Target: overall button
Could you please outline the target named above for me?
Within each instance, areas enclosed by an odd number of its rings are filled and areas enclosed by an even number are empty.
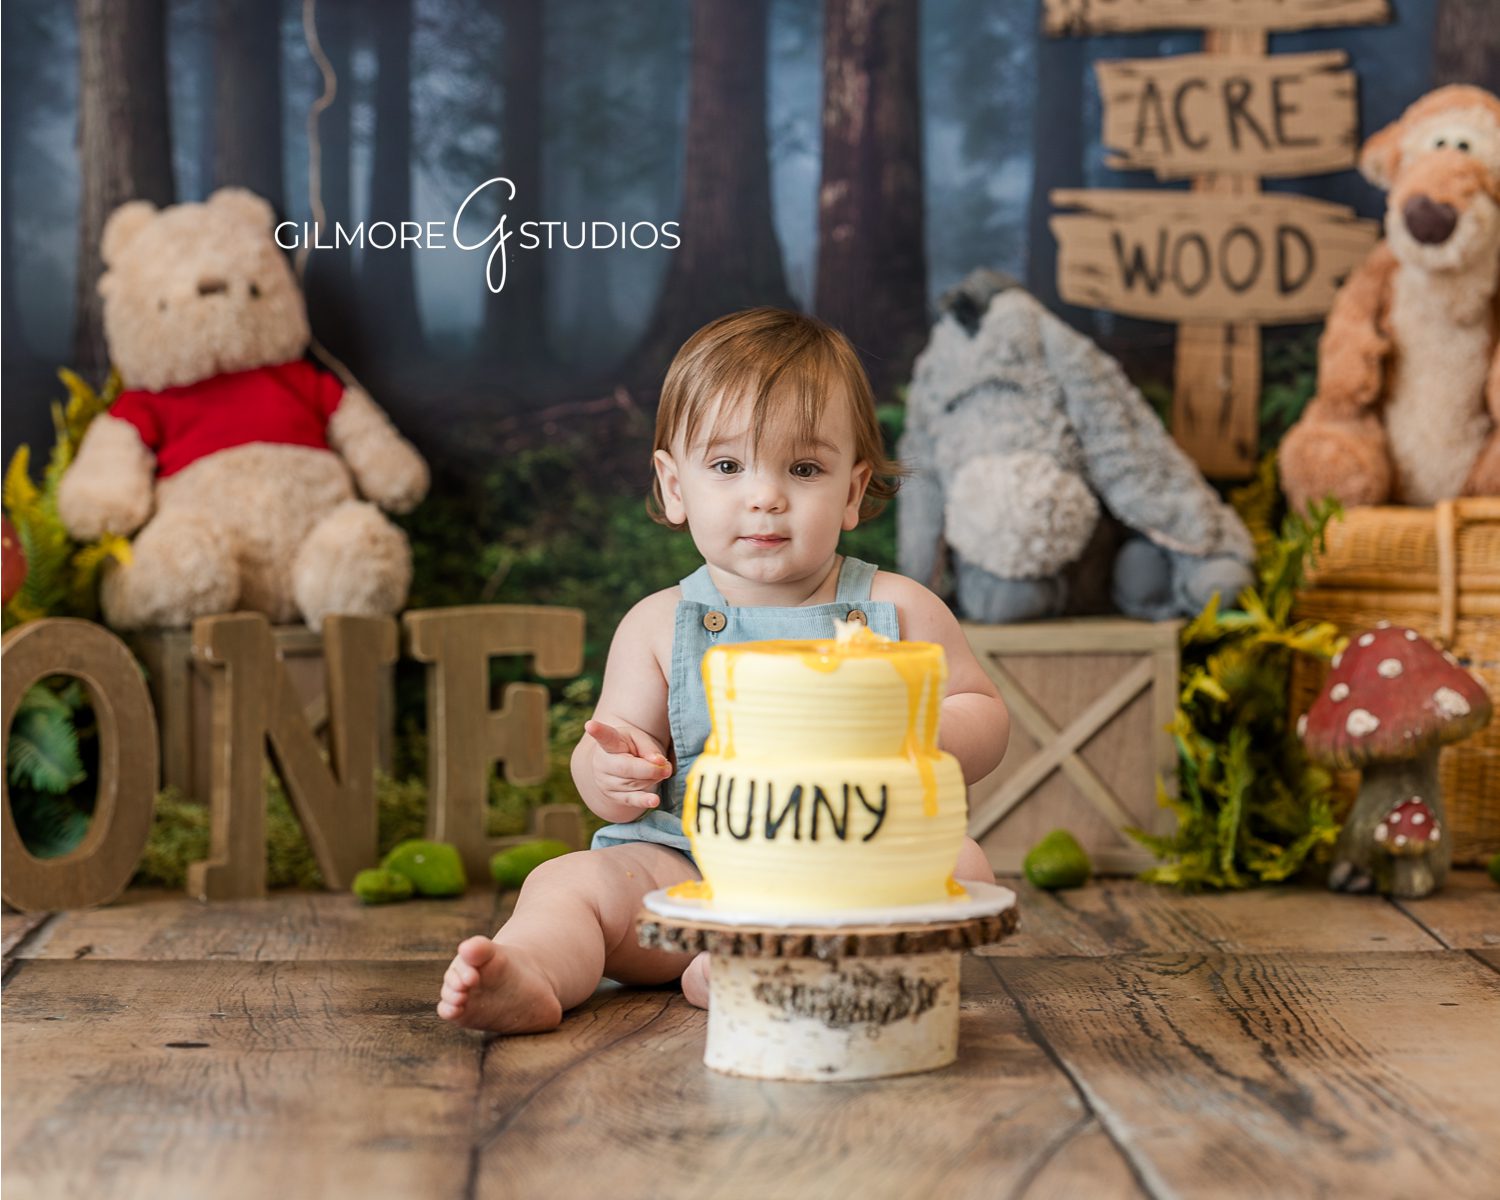
[[[862,625],[868,625],[868,619],[866,615],[862,610],[857,609],[853,609],[847,614],[846,621]]]
[[[722,612],[714,610],[705,614],[703,618],[703,625],[709,632],[718,633],[724,629],[727,623],[726,615]]]

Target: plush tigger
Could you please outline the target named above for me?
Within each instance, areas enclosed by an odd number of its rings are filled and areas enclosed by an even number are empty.
[[[1320,343],[1317,393],[1302,419],[1286,436],[1279,453],[1283,487],[1296,508],[1331,494],[1347,505],[1394,503],[1426,505],[1458,495],[1500,495],[1500,99],[1477,87],[1455,85],[1439,89],[1417,101],[1392,125],[1373,136],[1362,149],[1360,171],[1388,192],[1384,239],[1339,290]]]

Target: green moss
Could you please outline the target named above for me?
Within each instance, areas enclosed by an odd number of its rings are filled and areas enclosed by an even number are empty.
[[[1087,854],[1070,832],[1058,828],[1046,835],[1026,856],[1023,862],[1023,870],[1028,881],[1038,888],[1050,890],[1082,886],[1091,877],[1092,867]]]
[[[384,869],[402,874],[410,880],[417,894],[426,897],[449,897],[463,894],[467,886],[467,879],[457,849],[450,844],[422,839],[413,839],[401,843],[385,856],[381,865]]]
[[[382,904],[409,899],[414,893],[414,885],[408,877],[396,871],[376,868],[360,871],[352,883],[353,893],[365,904]]]

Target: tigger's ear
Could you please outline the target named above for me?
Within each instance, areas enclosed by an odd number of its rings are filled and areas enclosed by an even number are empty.
[[[1368,139],[1360,154],[1358,167],[1362,175],[1371,183],[1385,190],[1390,190],[1400,169],[1401,159],[1400,143],[1406,128],[1405,119],[1392,123]]]

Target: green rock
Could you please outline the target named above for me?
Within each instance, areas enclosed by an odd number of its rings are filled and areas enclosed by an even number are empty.
[[[510,889],[519,888],[531,871],[544,862],[570,852],[573,848],[563,842],[553,839],[539,839],[498,852],[490,859],[490,870],[497,884],[503,888]]]
[[[1088,880],[1092,869],[1088,856],[1073,836],[1065,830],[1057,829],[1045,836],[1027,855],[1023,863],[1024,875],[1034,886],[1047,890],[1081,886]]]
[[[384,868],[397,872],[410,880],[417,894],[426,897],[449,897],[463,894],[468,884],[460,857],[455,847],[446,843],[414,839],[397,844],[387,855],[382,864]]]
[[[1500,884],[1500,854],[1497,854],[1488,861],[1488,873],[1490,877],[1495,883]]]
[[[409,899],[413,893],[412,880],[397,872],[380,868],[360,870],[353,882],[353,892],[364,904],[381,904]]]

